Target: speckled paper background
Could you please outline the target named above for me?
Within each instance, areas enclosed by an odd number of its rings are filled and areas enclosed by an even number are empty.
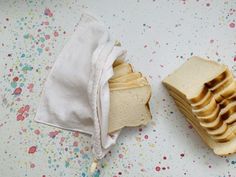
[[[92,161],[90,137],[79,133],[66,131],[36,123],[33,119],[39,102],[40,94],[47,76],[58,54],[73,32],[79,21],[82,11],[87,10],[98,16],[106,25],[112,36],[120,41],[128,51],[128,61],[134,65],[135,69],[146,75],[151,83],[153,90],[153,96],[151,102],[151,108],[153,115],[153,121],[146,127],[126,129],[122,132],[117,144],[107,156],[100,163],[94,177],[136,177],[169,176],[178,177],[183,176],[210,177],[236,176],[236,155],[225,157],[218,157],[206,146],[180,113],[161,84],[161,80],[184,62],[188,58],[194,54],[206,58],[211,58],[227,65],[236,73],[236,0],[137,0],[123,1],[68,0],[62,1],[24,0],[0,0],[0,93],[1,97],[0,118],[0,177],[70,177],[79,176],[84,177],[88,176],[87,170]]]

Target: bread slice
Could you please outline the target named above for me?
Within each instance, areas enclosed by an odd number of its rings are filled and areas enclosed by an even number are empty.
[[[216,77],[216,78],[209,82],[205,83],[205,86],[208,88],[212,90],[214,90],[219,87],[225,84],[226,81],[227,83],[228,78],[231,78],[233,76],[229,69],[226,67],[226,70]]]
[[[212,98],[208,104],[203,107],[199,109],[192,109],[193,112],[195,114],[198,116],[206,116],[211,115],[213,111],[217,108],[217,104],[214,98]],[[192,108],[192,106],[190,107]]]
[[[110,104],[109,125],[109,133],[111,133],[121,129],[121,128],[138,126],[147,124],[147,122],[151,120],[151,114],[150,112],[148,103],[151,95],[151,89],[149,85],[145,85],[145,86],[127,89],[115,90],[110,91]]]
[[[211,121],[206,121],[201,118],[200,121],[200,125],[204,128],[206,128],[208,133],[211,135],[221,135],[226,132],[228,128],[228,124],[231,124],[235,122],[236,120],[236,114],[234,114],[236,107],[236,102],[231,102],[224,108],[220,110],[218,115],[215,115],[216,118]],[[179,97],[174,93],[170,91],[171,96],[172,96],[178,101],[182,103],[184,107],[186,107],[190,112],[191,110],[191,106],[186,104],[183,99]],[[197,115],[196,117],[198,117]]]
[[[126,63],[121,63],[123,64],[120,64],[116,66],[113,68],[114,74],[111,79],[114,79],[119,77],[133,72],[132,66],[130,64]]]
[[[210,122],[214,121],[217,117],[219,113],[220,109],[219,105],[216,105],[218,106],[214,109],[213,110],[210,114],[201,116],[197,116],[197,117],[199,120],[200,121],[206,122]],[[172,91],[169,91],[170,95],[176,100],[177,100],[183,104],[184,104],[184,106],[190,110],[191,112],[192,108],[189,102],[181,96],[178,94]]]
[[[202,128],[196,120],[196,118],[192,117],[193,118],[188,118],[187,120],[193,127],[197,132],[205,143],[211,148],[213,149],[214,153],[221,156],[226,155],[228,155],[236,152],[236,138],[231,139],[230,141],[224,142],[217,142],[210,137],[207,132],[203,129]],[[187,117],[189,117],[189,115],[182,109],[179,110]]]
[[[206,83],[210,82],[211,84],[211,81],[218,77],[228,69],[225,65],[221,65],[213,61],[207,60],[202,59],[198,57],[193,57],[186,62],[178,69],[172,74],[166,77],[163,81],[164,84],[168,86],[172,86],[174,93],[177,90],[185,95],[188,100],[192,100],[193,103],[195,101],[193,100],[201,95]]]
[[[188,121],[192,124],[203,139],[214,151],[217,155],[224,155],[236,152],[236,130],[236,82],[234,81],[232,73],[228,70],[227,66],[219,64],[215,62],[202,59],[197,57],[193,57],[173,73],[165,78],[163,82],[170,94],[174,99],[181,112],[185,115]]]
[[[188,105],[192,107],[193,111],[193,112],[200,117],[204,117],[208,118],[205,116],[212,114],[212,113],[216,108],[218,104],[218,102],[216,100],[217,98],[222,97],[224,100],[221,101],[219,105],[222,110],[226,105],[224,104],[229,104],[230,102],[234,102],[235,99],[236,101],[236,97],[230,97],[233,94],[236,90],[236,86],[235,82],[233,82],[227,87],[226,87],[221,91],[218,93],[213,96],[215,97],[209,97],[208,96],[209,100],[204,102],[207,103],[203,108],[196,108],[196,105],[194,108],[192,105]],[[172,93],[172,96],[177,97],[177,96],[173,91],[169,91]],[[181,98],[184,99],[184,102],[187,102],[185,98],[182,98],[184,97],[180,95]],[[227,99],[228,99],[230,100],[228,102]],[[232,93],[232,94],[228,94],[228,93]],[[232,98],[230,99],[228,98]],[[201,118],[203,119],[205,118]]]
[[[223,134],[219,136],[214,136],[214,139],[220,142],[227,142],[233,139],[234,137],[235,139],[236,133],[236,122],[232,123],[234,124],[229,125],[229,126],[226,132]]]
[[[228,127],[226,126],[228,125],[222,124],[221,123],[219,129],[218,127],[215,129],[210,129],[206,127],[205,127],[201,125],[205,123],[198,121],[199,125],[202,126],[202,127],[207,133],[208,134],[211,136],[211,135],[215,135],[216,136],[224,134],[227,130]],[[179,109],[184,109],[187,113],[188,111],[188,116],[193,117],[195,117],[197,119],[199,118],[190,111],[192,110],[187,107],[181,102],[179,100],[175,100],[176,104],[178,105]],[[214,139],[214,136],[211,137]]]
[[[192,103],[191,105],[193,110],[196,110],[204,107],[210,103],[213,97],[213,96],[212,92],[208,91],[210,92],[207,92],[205,96],[197,103]]]
[[[201,122],[201,124],[202,126],[207,128],[216,129],[221,125],[221,126],[225,124],[229,124],[235,121],[236,121],[236,117],[234,113],[235,113],[234,108],[236,106],[236,102],[228,104],[225,108],[221,109],[219,114],[215,120],[211,122]]]
[[[113,64],[113,68],[121,64],[125,63],[126,62],[122,59],[118,58],[118,60],[117,58]]]
[[[149,107],[149,102],[151,95],[151,88],[146,78],[142,76],[141,72],[134,72],[131,65],[122,61],[117,60],[113,65],[114,73],[113,77],[109,80],[110,96],[110,103],[109,124],[109,128],[108,133],[112,133],[121,129],[125,127],[133,127],[147,124],[147,122],[151,120],[151,113]]]
[[[236,101],[236,93],[233,94],[233,95],[223,100],[218,104],[220,104],[220,108],[222,109],[226,107],[228,104]]]
[[[215,109],[219,109],[217,105],[217,102],[221,102],[224,99],[232,95],[236,89],[236,86],[234,80],[233,82],[233,77],[232,75],[226,67],[226,70],[217,76],[218,78],[225,79],[224,80],[220,82],[220,80],[218,79],[218,84],[213,85],[213,82],[211,81],[207,83],[203,83],[203,85],[206,85],[210,87],[208,92],[206,92],[206,96],[203,97],[204,102],[201,102],[200,100],[200,106],[198,103],[192,104],[190,103],[192,107],[193,112],[198,116],[202,117],[203,120],[205,116],[206,120],[208,118],[207,116],[212,114],[213,113]],[[186,96],[177,91],[176,93],[177,93],[184,99],[186,99]],[[167,88],[172,91],[172,90],[175,91],[175,89],[171,86],[167,84]],[[217,79],[212,79],[215,80]]]
[[[230,141],[233,137],[234,139],[233,135],[234,137],[234,130],[233,128],[235,127],[230,127],[226,132],[220,135],[214,136],[212,135],[208,135],[211,139],[217,142],[225,142]],[[184,107],[183,106],[180,102],[176,101],[175,101],[177,106],[178,106],[182,113],[184,111],[188,118],[190,119],[194,117],[194,115],[188,110]],[[206,134],[210,134],[207,132],[209,131],[205,129]],[[192,121],[194,121],[193,119]]]
[[[199,110],[199,109],[204,107],[210,103],[212,100],[214,95],[216,102],[220,102],[223,99],[231,96],[234,91],[235,87],[232,74],[226,74],[227,78],[225,78],[222,81],[218,80],[218,85],[217,83],[214,87],[208,88],[205,87],[203,90],[204,94],[201,95],[201,99],[198,100],[200,101],[193,103],[192,104],[191,99],[187,101],[189,101],[194,110]],[[182,97],[186,98],[187,97],[180,92],[170,85],[166,84],[165,81],[163,81],[167,88],[172,91],[178,93]],[[222,73],[227,73],[229,72],[227,68],[225,72]],[[217,77],[220,79],[222,74]],[[224,83],[223,85],[221,84]],[[206,83],[205,85],[207,85]]]
[[[236,114],[233,113],[232,115],[229,113],[227,112],[230,112],[230,109],[235,109],[236,102],[230,104],[224,109],[220,110],[220,111],[218,115],[219,116],[215,115],[216,118],[213,121],[209,122],[204,122],[201,118],[199,122],[202,127],[206,129],[206,130],[209,134],[210,135],[220,135],[224,134],[227,130],[228,128],[228,124],[231,124],[235,122],[236,120]],[[187,105],[182,98],[181,98],[176,95],[175,96],[175,101],[179,103],[177,104],[180,105],[186,109],[192,114],[194,115],[194,114],[191,110],[191,109],[190,105]],[[222,114],[224,118],[224,115],[228,113],[229,118],[228,118],[224,121],[221,120]],[[174,93],[171,93],[171,90],[170,93],[173,98]],[[198,116],[195,115],[197,119],[199,119]],[[232,110],[231,112],[233,112]]]
[[[235,81],[233,81],[233,79],[231,80],[230,81],[226,83],[225,87],[221,88],[223,89],[219,91],[218,94],[214,94],[214,95],[216,102],[220,103],[222,101],[226,98],[230,97],[231,96],[235,93],[236,85]]]
[[[203,122],[204,127],[213,128],[219,123],[219,121],[224,119],[225,121],[226,122],[231,123],[235,120],[233,116],[231,119],[231,116],[234,110],[231,111],[231,113],[227,113],[232,109],[233,109],[236,103],[236,102],[228,102],[228,104],[223,108],[219,109],[220,107],[221,106],[217,105],[217,109],[220,110],[218,116],[215,116],[215,118],[209,120],[209,118],[215,111],[214,109],[214,111],[211,115],[207,116],[197,116],[200,121]],[[184,106],[190,110],[191,110],[191,105],[189,104],[182,98],[177,94],[171,91],[169,91],[170,95],[176,100],[177,100],[183,104]],[[194,110],[193,113],[195,113]]]
[[[143,77],[132,81],[119,83],[110,83],[109,86],[110,90],[116,90],[129,89],[133,88],[140,87],[147,85],[149,85],[147,79],[144,77]]]
[[[116,79],[111,79],[110,78],[109,83],[117,83],[128,82],[133,80],[137,80],[137,79],[142,77],[142,74],[139,72],[133,72],[128,74],[115,78]]]

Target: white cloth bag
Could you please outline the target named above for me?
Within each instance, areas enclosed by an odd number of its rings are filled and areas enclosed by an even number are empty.
[[[92,147],[93,153],[96,159],[101,159],[110,149],[112,145],[116,142],[119,132],[114,133],[112,136],[108,135],[108,124],[110,101],[110,95],[108,81],[113,75],[113,70],[112,65],[116,58],[124,58],[126,51],[119,46],[115,46],[115,42],[110,39],[109,34],[107,30],[102,23],[92,16],[87,14],[82,14],[80,22],[76,30],[59,55],[46,81],[42,94],[40,103],[36,114],[35,121],[49,125],[69,130],[82,132],[92,135],[93,149]]]

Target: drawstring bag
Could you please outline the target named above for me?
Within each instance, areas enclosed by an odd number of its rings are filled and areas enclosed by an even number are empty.
[[[59,55],[46,81],[42,94],[40,103],[36,114],[35,121],[49,125],[73,131],[77,131],[92,135],[92,150],[95,160],[103,158],[108,151],[110,150],[111,146],[115,144],[120,131],[108,135],[108,123],[110,103],[110,94],[108,80],[113,76],[113,69],[112,65],[117,58],[125,58],[126,51],[119,46],[115,45],[115,42],[111,40],[108,32],[104,25],[91,15],[83,14],[81,17],[79,25],[74,33]]]

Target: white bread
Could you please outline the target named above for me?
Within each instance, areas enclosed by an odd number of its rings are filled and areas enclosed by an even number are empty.
[[[227,131],[223,134],[219,136],[214,136],[214,139],[219,141],[226,142],[234,138],[236,134],[236,122],[234,122],[234,123],[228,126]]]
[[[190,118],[190,116],[191,115],[186,114],[188,113],[184,111],[184,109],[179,108],[182,113],[187,117],[189,117],[187,120],[194,128],[195,129],[202,139],[209,147],[213,149],[214,153],[221,156],[226,155],[228,155],[236,152],[236,138],[234,138],[230,141],[226,142],[222,142],[220,143],[213,140],[207,133],[199,124],[194,117]]]
[[[228,124],[232,124],[232,122],[236,121],[236,114],[233,114],[229,116],[229,118],[224,121],[222,121],[220,117],[230,110],[231,108],[235,107],[236,103],[234,102],[235,103],[231,103],[228,105],[223,109],[221,109],[218,115],[219,116],[214,116],[216,117],[213,121],[209,122],[207,122],[199,121],[200,125],[204,128],[205,128],[209,135],[222,135],[222,134],[227,132],[228,126]],[[180,104],[198,119],[199,119],[198,116],[194,115],[194,114],[191,110],[191,106],[185,103],[183,99],[179,97],[170,91],[170,95],[175,98],[175,102],[176,101]]]
[[[113,68],[114,74],[111,79],[114,79],[121,76],[128,74],[133,72],[132,66],[130,64],[126,63],[121,63],[123,64],[120,64],[116,66]]]
[[[205,86],[205,83],[209,82],[218,76],[225,71],[226,71],[227,67],[224,65],[219,64],[213,61],[207,60],[202,59],[198,57],[192,57],[179,68],[170,75],[166,77],[162,82],[166,85],[172,86],[174,90],[177,90],[185,95],[188,100],[192,99],[199,96],[202,91],[204,86]]]
[[[212,130],[202,126],[202,122],[201,122],[197,120],[196,120],[198,123],[202,128],[203,129],[208,133],[206,134],[210,134],[208,135],[213,137],[210,137],[214,139],[214,136],[221,135],[225,133],[227,129],[227,125],[224,125],[224,123],[221,127],[220,125],[220,128],[214,129]],[[178,100],[175,100],[175,103],[178,105],[179,109],[184,109],[188,112],[188,116],[193,117],[195,117],[197,119],[199,118],[191,112],[191,109],[190,109],[183,104],[183,103]]]
[[[205,123],[201,124],[206,126],[203,127],[205,127],[212,128],[218,124],[221,119],[220,120],[220,116],[225,114],[227,112],[233,107],[236,105],[236,102],[229,102],[225,107],[220,109],[220,107],[221,106],[217,105],[217,109],[219,109],[219,115],[214,118],[213,117],[210,121],[208,118],[216,111],[214,110],[212,114],[209,115],[204,117],[205,116],[197,116],[200,121]],[[177,94],[171,91],[169,91],[170,95],[176,100],[177,100],[182,103],[186,107],[190,110],[191,110],[191,105],[186,102],[186,100],[185,100]],[[235,115],[231,114],[233,115],[228,116],[224,116],[226,120],[225,119],[225,123],[233,123],[231,122],[235,120]],[[193,113],[195,114],[194,110]]]
[[[113,91],[110,92],[111,96],[110,112],[109,117],[109,133],[111,133],[120,129],[124,127],[130,127],[142,125],[146,125],[148,121],[152,120],[151,119],[151,115],[148,104],[151,94],[151,90],[150,86],[146,85],[145,86],[128,89],[117,90]]]
[[[114,79],[110,79],[109,82],[109,83],[113,83],[128,82],[134,80],[135,80],[142,77],[142,74],[139,72],[135,72],[131,73],[118,77]]]
[[[121,64],[125,63],[123,59],[118,59],[120,58],[116,59],[114,63],[113,64],[113,68]]]
[[[142,125],[146,125],[151,119],[151,113],[149,107],[149,102],[151,95],[151,88],[146,78],[142,76],[142,74],[138,72],[134,72],[131,65],[122,61],[117,61],[113,64],[114,68],[114,73],[113,77],[109,80],[110,96],[110,103],[109,124],[109,128],[108,133],[112,133],[121,129],[125,127],[133,127]]]
[[[138,79],[127,82],[117,83],[110,83],[109,86],[110,90],[115,90],[128,89],[132,88],[141,87],[147,85],[149,85],[145,77],[141,77],[143,78],[138,78]]]
[[[235,83],[233,80],[233,78],[232,74],[228,74],[228,77],[223,80],[223,81],[218,83],[215,87],[211,88],[209,88],[205,95],[203,95],[202,99],[196,103],[191,103],[189,99],[189,101],[194,110],[199,110],[199,109],[204,107],[206,109],[207,104],[209,104],[212,100],[214,95],[214,100],[217,100],[214,102],[220,102],[224,99],[231,96],[235,89],[236,88]],[[182,93],[175,89],[173,86],[169,85],[164,81],[164,83],[168,89],[179,94],[181,97],[186,98],[186,96]],[[226,85],[222,85],[223,82]],[[225,71],[228,72],[228,69]]]
[[[234,137],[234,135],[236,132],[235,133],[236,130],[234,126],[230,126],[229,129],[226,130],[228,131],[223,134],[217,136],[213,136],[209,135],[211,136],[208,135],[209,137],[210,138],[216,142],[218,143],[219,142],[226,142],[232,140]],[[190,118],[192,122],[193,121],[196,121],[194,120],[192,120],[193,118],[195,119],[194,116],[191,112],[184,107],[180,102],[176,101],[175,101],[177,106],[178,106],[182,113],[184,110],[185,114],[185,116],[186,114],[189,120]],[[207,134],[208,134],[208,132],[207,130],[203,131]]]
[[[170,94],[174,99],[181,112],[185,115],[187,119],[194,127],[203,139],[214,151],[217,155],[225,155],[236,152],[236,130],[236,82],[234,81],[232,73],[228,70],[227,66],[219,64],[215,62],[193,57],[173,73],[164,79],[163,82]]]
[[[228,124],[231,124],[236,121],[236,113],[232,113],[232,115],[230,114],[224,119],[227,119],[223,121],[222,118],[228,112],[235,107],[236,107],[236,102],[232,102],[227,105],[227,106],[220,110],[219,115],[214,117],[216,117],[213,121],[207,122],[202,121],[202,119],[200,119],[200,125],[204,128],[211,129],[206,131],[211,135],[220,135],[226,132],[228,128]],[[190,111],[191,111],[191,106],[187,104],[186,103],[184,100],[174,93],[170,91],[171,96],[175,98],[175,100],[179,101],[184,107]],[[199,119],[197,115],[196,117]],[[231,112],[233,112],[232,110]]]

